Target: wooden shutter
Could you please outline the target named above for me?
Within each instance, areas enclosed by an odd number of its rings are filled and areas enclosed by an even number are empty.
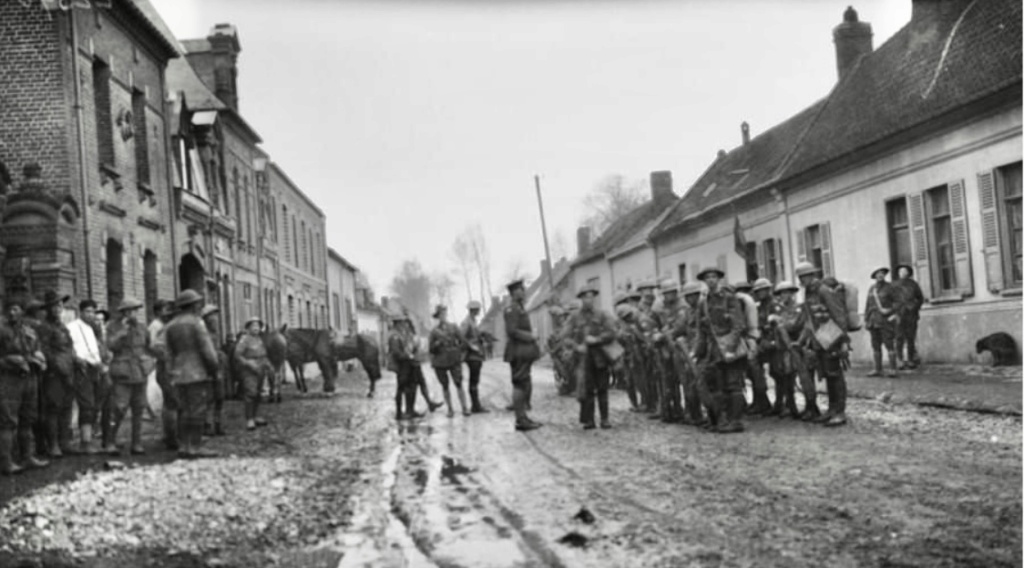
[[[922,289],[923,293],[930,297],[935,294],[931,286],[931,276],[928,243],[924,209],[924,197],[922,192],[908,196],[909,218],[911,230],[913,254],[912,256],[916,278]]]
[[[769,240],[765,240],[755,246],[756,252],[756,259],[758,270],[758,278],[763,277],[767,275],[765,261],[767,254],[765,249],[769,242]]]
[[[1004,288],[1004,277],[1000,239],[1000,232],[996,190],[993,172],[988,171],[978,174],[978,186],[980,199],[983,242],[983,251],[988,287],[991,292],[996,293]]]
[[[965,188],[963,180],[957,180],[948,185],[949,189],[953,244],[955,267],[957,283],[957,291],[964,296],[972,296],[974,292],[969,241],[966,212],[965,193]]]
[[[820,236],[821,240],[822,260],[822,268],[824,276],[835,276],[835,272],[834,268],[831,242],[830,223],[826,222],[819,225]]]
[[[784,271],[785,266],[784,259],[784,255],[782,247],[783,239],[774,239],[775,243],[776,267],[776,280],[785,280]]]

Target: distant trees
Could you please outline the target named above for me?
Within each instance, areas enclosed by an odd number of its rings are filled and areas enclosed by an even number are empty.
[[[599,181],[583,200],[584,212],[580,221],[580,226],[588,226],[591,230],[591,236],[595,239],[620,217],[645,202],[648,195],[647,187],[648,183],[645,179],[635,180],[628,180],[620,174],[611,174]]]
[[[477,223],[466,227],[456,238],[452,246],[451,254],[457,265],[457,270],[461,273],[470,300],[475,299],[472,284],[475,275],[478,285],[478,296],[486,312],[488,301],[492,296],[492,292],[490,276],[491,268],[490,252],[481,225]]]

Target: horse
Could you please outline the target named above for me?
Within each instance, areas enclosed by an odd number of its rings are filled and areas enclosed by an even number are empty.
[[[374,396],[376,382],[381,378],[380,359],[380,349],[373,337],[357,333],[345,337],[340,341],[335,341],[332,345],[332,355],[336,362],[335,365],[351,360],[356,359],[361,363],[369,378],[370,385],[367,397],[370,398]],[[334,388],[333,379],[329,386],[325,380],[325,392],[332,392]]]
[[[281,387],[284,375],[284,364],[286,360],[288,351],[288,342],[286,338],[287,324],[283,324],[279,329],[264,331],[261,335],[273,371],[269,375],[270,400],[281,403]]]
[[[333,381],[336,368],[333,356],[333,345],[335,341],[335,334],[333,330],[323,330],[302,328],[286,329],[284,335],[287,342],[287,352],[286,359],[295,377],[298,390],[303,393],[308,392],[303,368],[306,363],[316,362],[324,378],[325,392],[333,391]],[[331,390],[327,390],[330,384]]]

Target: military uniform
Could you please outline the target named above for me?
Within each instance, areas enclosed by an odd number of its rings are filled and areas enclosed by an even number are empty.
[[[513,296],[509,306],[504,309],[504,322],[507,338],[504,359],[510,366],[513,389],[513,405],[516,416],[516,427],[521,430],[535,428],[538,424],[530,419],[526,413],[529,408],[532,389],[531,366],[540,356],[540,348],[533,334],[531,322],[523,304],[522,295],[517,300],[515,295],[517,291],[525,292],[522,281],[518,279],[506,287]]]
[[[800,350],[794,346],[800,334],[799,321],[800,311],[792,297],[784,300],[780,297],[783,291],[795,292],[796,288],[786,282],[782,282],[775,288],[780,298],[765,298],[759,305],[759,322],[763,328],[758,352],[766,356],[770,373],[775,383],[775,403],[771,413],[785,418],[787,411],[794,419],[799,415],[795,401],[795,384],[796,376],[803,364]]]
[[[746,328],[746,319],[736,296],[720,284],[715,290],[710,290],[700,302],[698,308],[696,355],[705,359],[703,371],[705,387],[710,391],[713,410],[719,419],[718,431],[724,433],[743,431],[742,419],[745,403],[743,388],[744,375],[748,367],[747,357],[739,353]]]
[[[699,283],[688,283],[683,287],[682,294],[685,307],[682,318],[676,329],[675,341],[679,349],[677,357],[685,367],[686,371],[683,376],[683,384],[685,408],[689,422],[694,425],[704,426],[708,423],[703,414],[702,406],[711,410],[714,406],[710,398],[710,394],[702,385],[703,366],[700,361],[691,358],[698,336],[700,295],[701,287]]]
[[[23,468],[15,463],[14,448],[16,435],[26,465],[32,467],[43,467],[48,463],[35,458],[36,445],[33,429],[38,418],[38,386],[37,373],[44,364],[44,355],[40,352],[35,331],[23,321],[17,323],[5,322],[0,325],[0,474],[9,475],[20,472]]]
[[[186,290],[179,295],[176,304],[181,312],[170,321],[164,331],[164,338],[166,343],[169,378],[177,393],[181,407],[180,415],[183,449],[178,452],[183,457],[206,457],[213,454],[200,451],[205,420],[211,400],[210,382],[217,372],[219,363],[215,347],[207,329],[192,306],[202,302],[202,298],[192,290]]]
[[[59,317],[48,313],[46,319],[39,324],[38,333],[40,346],[46,358],[46,369],[43,373],[42,382],[43,415],[45,420],[49,452],[52,457],[60,457],[65,452],[70,452],[72,406],[74,401],[74,356],[73,341],[67,328]],[[56,303],[52,298],[44,301],[48,308]]]
[[[843,365],[848,353],[848,338],[838,341],[837,344],[826,349],[813,336],[814,331],[829,321],[833,321],[842,330],[848,330],[847,314],[845,304],[832,289],[820,280],[815,279],[807,284],[804,289],[804,323],[809,334],[805,334],[804,343],[810,346],[814,353],[816,361],[816,369],[825,380],[829,401],[829,409],[825,414],[816,420],[832,426],[838,426],[846,423],[845,410],[847,392]],[[797,266],[797,274],[801,275],[801,267],[804,271],[817,269]],[[810,275],[814,272],[803,272]]]
[[[481,331],[473,315],[467,315],[460,327],[461,336],[467,348],[465,359],[469,372],[469,383],[468,387],[471,404],[471,412],[478,413],[485,411],[480,402],[479,395],[479,387],[482,365],[485,358],[485,352],[486,348]],[[472,301],[469,305],[470,310],[480,310],[480,305]]]
[[[615,323],[611,316],[595,306],[589,307],[585,305],[570,317],[567,323],[568,333],[580,356],[579,362],[582,380],[577,389],[577,397],[581,404],[580,421],[586,428],[594,428],[595,397],[599,408],[602,428],[610,427],[608,401],[608,391],[612,367],[615,362],[609,360],[601,346],[611,343],[616,338]],[[584,287],[578,295],[590,293],[597,294],[596,288]],[[587,337],[597,338],[598,342],[594,344],[586,344]]]
[[[661,364],[661,370],[660,409],[659,413],[663,421],[676,421],[683,418],[682,401],[680,395],[680,377],[685,371],[677,362],[675,339],[682,335],[682,322],[684,318],[684,306],[677,298],[671,301],[663,299],[662,304],[655,312],[660,325],[658,330],[653,336],[656,352]],[[673,282],[671,289],[676,289]]]
[[[257,417],[260,396],[266,376],[272,371],[265,345],[261,337],[246,332],[235,345],[233,361],[241,386],[247,430],[251,430],[258,426],[265,425],[266,421]]]
[[[640,388],[641,399],[645,410],[652,414],[651,418],[660,418],[659,412],[661,387],[662,362],[658,354],[658,350],[654,343],[654,336],[660,328],[659,318],[648,300],[640,304],[637,319],[637,324],[643,338],[642,348],[644,365]]]
[[[904,278],[894,279],[893,283],[897,291],[897,313],[899,317],[895,342],[895,348],[898,355],[902,355],[905,346],[907,355],[903,359],[903,368],[917,368],[920,364],[921,360],[917,351],[916,342],[917,331],[921,308],[924,302],[924,296],[920,286],[913,278],[913,268],[907,265],[902,265],[896,268],[904,268],[908,269],[908,276]]]
[[[642,379],[643,369],[643,336],[637,322],[637,310],[627,304],[619,304],[616,309],[618,317],[616,321],[616,337],[624,348],[622,371],[624,379],[624,386],[631,405],[630,411],[640,412],[640,400],[638,396],[638,388]]]
[[[388,356],[390,369],[396,373],[397,379],[397,385],[395,399],[397,419],[417,416],[415,412],[415,404],[417,383],[413,371],[413,365],[418,365],[415,353],[415,338],[397,326],[398,321],[408,321],[403,315],[393,319],[393,327],[388,340]],[[402,402],[405,401],[405,413],[403,413]]]
[[[171,383],[168,371],[167,353],[164,337],[164,331],[172,316],[160,313],[162,308],[169,308],[172,304],[167,300],[158,301],[157,316],[149,325],[147,331],[150,339],[151,351],[156,360],[156,380],[163,397],[163,405],[161,415],[164,445],[171,450],[177,450],[179,445],[179,421],[180,403],[177,390]]]
[[[888,376],[895,377],[899,366],[899,354],[895,348],[895,339],[897,328],[898,315],[896,310],[898,306],[898,291],[895,286],[884,280],[874,282],[868,291],[865,308],[865,315],[866,327],[870,333],[874,364],[874,370],[867,376],[879,376],[883,375],[882,366],[882,346],[886,348],[891,367]],[[888,273],[888,268],[879,268],[872,273],[872,279],[880,272]]]
[[[125,299],[120,309],[123,315],[108,326],[108,338],[111,354],[110,373],[113,384],[114,423],[112,437],[116,444],[117,432],[123,420],[130,410],[131,414],[131,434],[130,443],[124,446],[123,453],[144,453],[141,443],[142,418],[147,404],[146,388],[147,374],[145,359],[148,355],[150,345],[147,330],[141,323],[127,320],[124,310],[141,309],[143,304]]]
[[[462,360],[467,349],[458,326],[443,320],[430,331],[428,340],[431,363],[439,382],[441,383],[449,417],[454,415],[449,388],[449,378],[454,385],[460,402],[460,407],[464,415],[468,416],[470,412],[465,399],[465,393],[462,387]],[[437,318],[441,312],[439,308],[434,314]]]

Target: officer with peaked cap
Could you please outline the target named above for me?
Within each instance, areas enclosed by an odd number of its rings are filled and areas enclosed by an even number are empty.
[[[539,428],[541,424],[529,418],[528,413],[532,391],[531,369],[533,362],[541,357],[540,347],[533,332],[529,316],[525,308],[525,287],[522,279],[517,279],[507,285],[507,289],[511,297],[510,305],[504,309],[504,321],[507,337],[504,359],[510,366],[513,389],[513,407],[515,414],[515,428],[519,431],[527,431]]]
[[[468,313],[460,327],[460,332],[467,349],[465,359],[469,374],[469,383],[468,387],[472,413],[485,413],[489,411],[481,405],[479,395],[479,387],[482,365],[485,358],[485,346],[482,333],[477,322],[482,307],[480,302],[474,300],[467,304]]]
[[[181,445],[178,456],[188,459],[216,456],[214,452],[204,451],[201,447],[205,420],[212,397],[209,383],[218,371],[219,362],[213,341],[199,316],[203,305],[203,298],[195,290],[187,289],[180,293],[175,302],[178,312],[164,330],[168,361],[168,373],[177,392],[180,405],[180,419]]]
[[[742,416],[745,404],[743,393],[743,376],[748,365],[743,338],[746,331],[746,321],[739,301],[733,293],[725,289],[721,282],[724,272],[714,267],[707,267],[697,275],[708,288],[707,294],[700,300],[698,310],[698,336],[694,355],[706,361],[702,374],[713,404],[712,412],[718,420],[717,433],[743,432]]]

